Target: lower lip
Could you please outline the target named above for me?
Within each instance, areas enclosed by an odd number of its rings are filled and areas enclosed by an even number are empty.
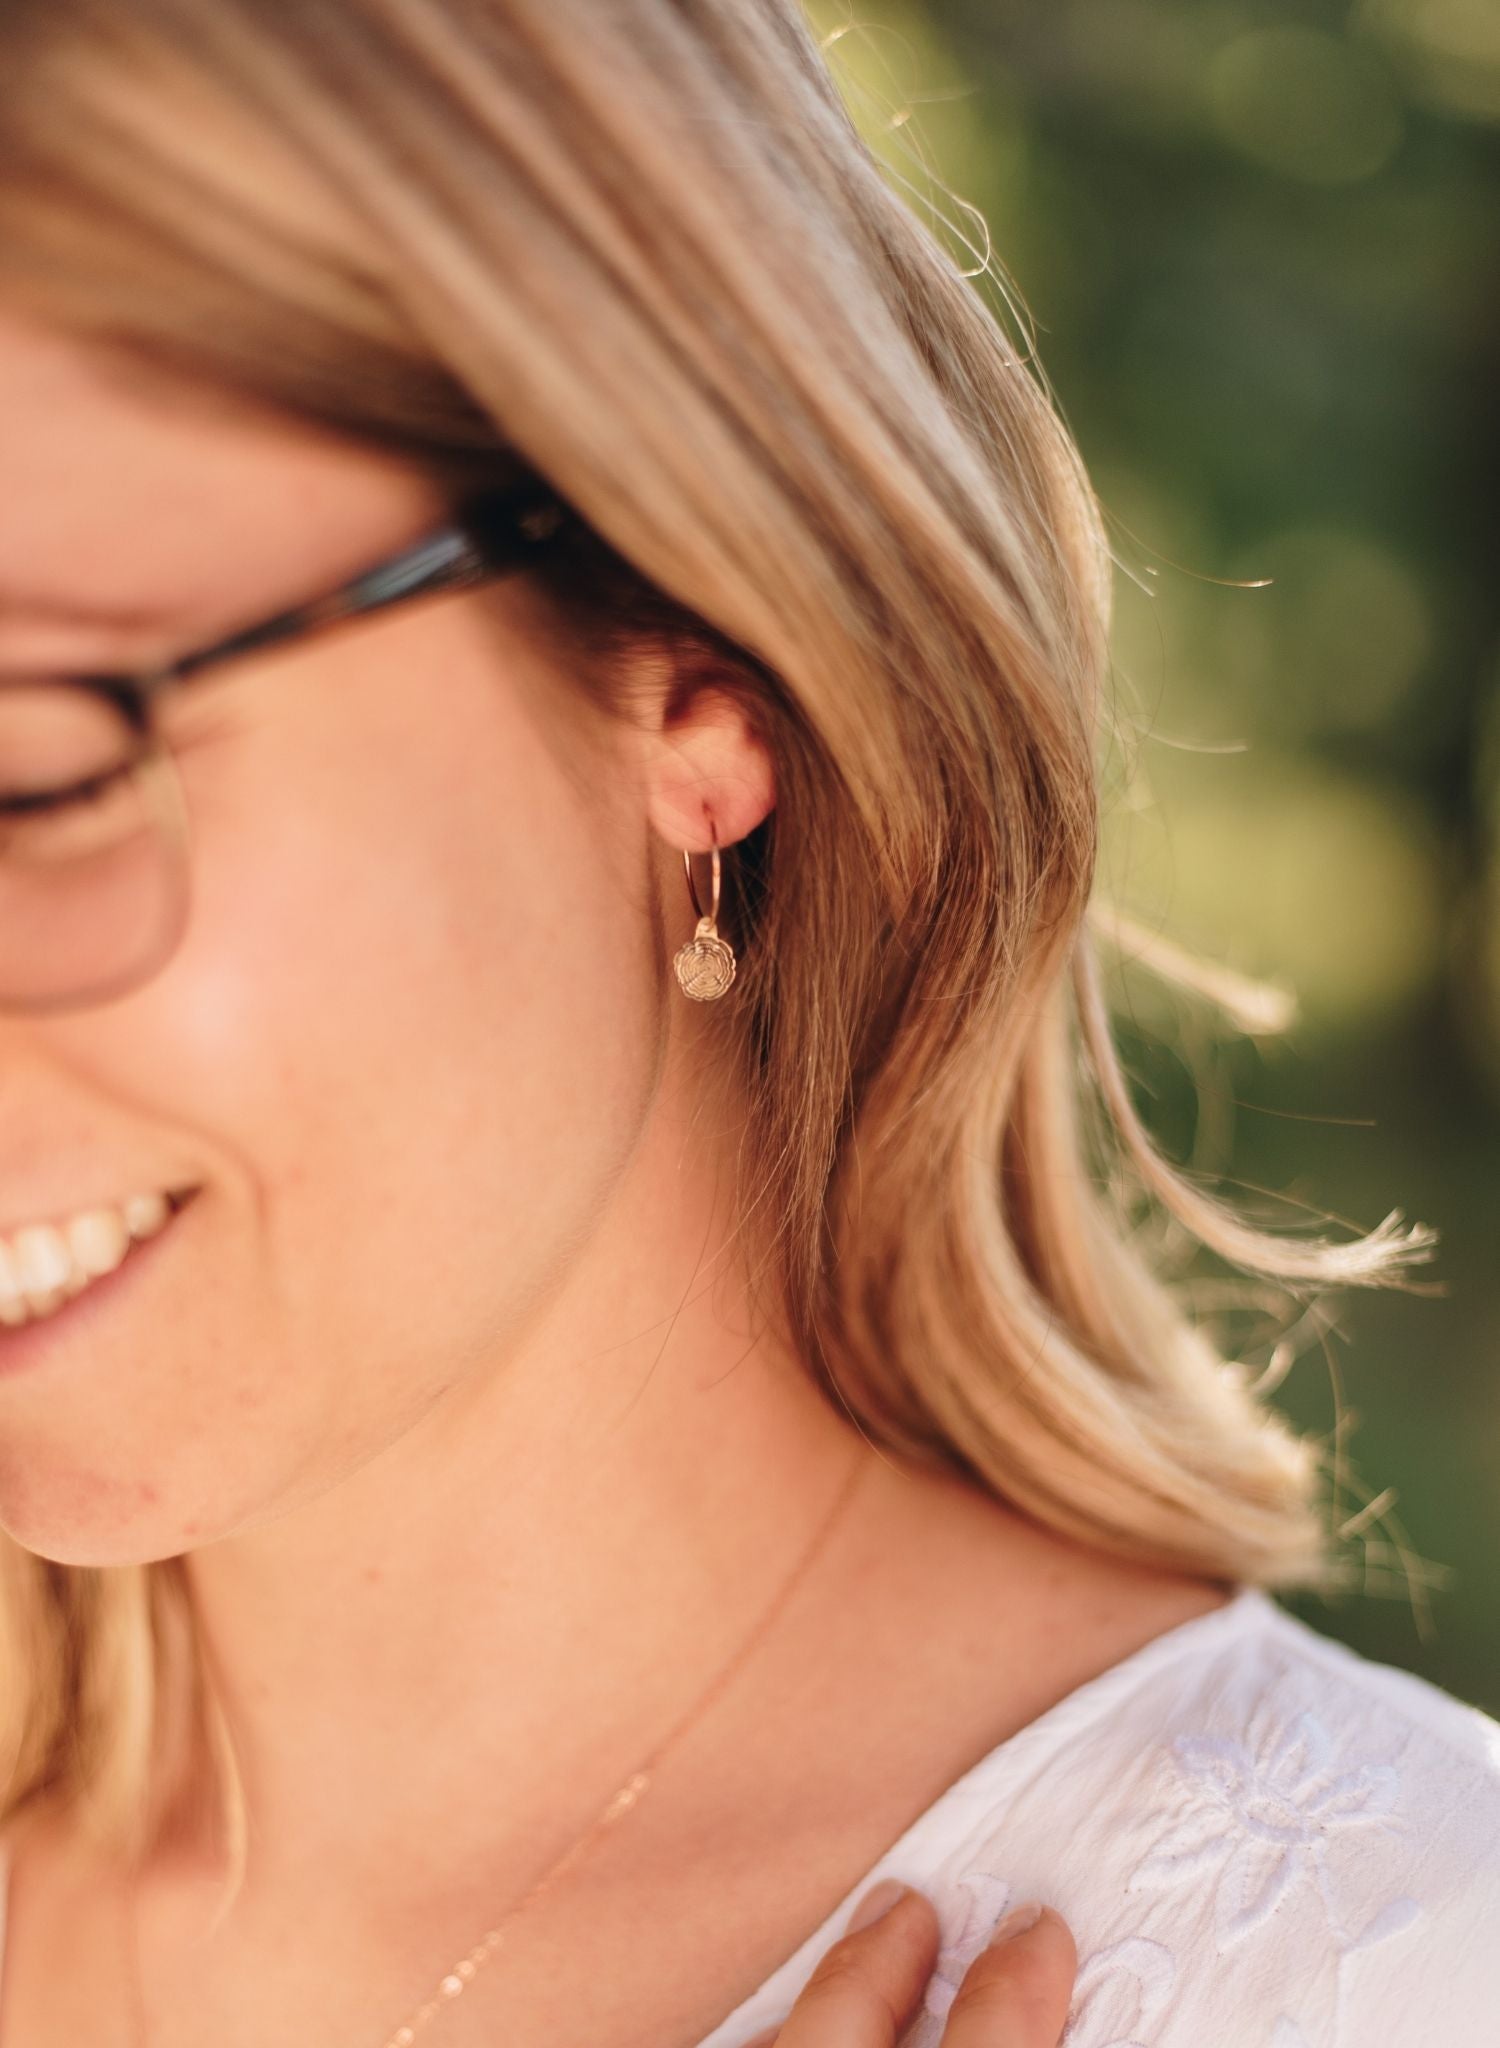
[[[196,1188],[169,1216],[165,1224],[150,1238],[134,1241],[121,1263],[111,1273],[92,1281],[61,1308],[40,1319],[13,1327],[0,1324],[0,1379],[44,1363],[50,1356],[91,1340],[108,1341],[111,1317],[117,1316],[150,1280],[162,1261],[163,1247],[177,1237],[182,1218],[197,1194]]]

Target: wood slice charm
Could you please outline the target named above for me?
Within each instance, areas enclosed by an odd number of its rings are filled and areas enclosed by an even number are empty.
[[[674,968],[683,993],[695,1001],[712,1001],[722,996],[733,982],[736,969],[735,955],[729,943],[719,936],[713,916],[700,916],[694,937],[682,945],[674,956]]]

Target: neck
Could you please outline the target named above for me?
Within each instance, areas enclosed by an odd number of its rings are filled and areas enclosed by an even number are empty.
[[[425,1882],[413,1843],[431,1842],[442,1867],[484,1869],[494,1890],[522,1884],[571,1827],[583,1827],[736,1653],[841,1492],[860,1447],[788,1348],[751,1327],[749,1281],[711,1164],[684,1172],[681,1143],[647,1142],[567,1279],[503,1353],[466,1367],[398,1441],[313,1498],[185,1557],[188,1588],[242,1766],[253,1867],[246,1880],[280,1890],[293,1872],[389,1869]]]

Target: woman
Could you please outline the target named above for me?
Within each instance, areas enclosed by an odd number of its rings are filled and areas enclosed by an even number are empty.
[[[1396,1284],[1430,1231],[1313,1243],[1257,1233],[1170,1169],[1137,1123],[1112,1049],[1089,927],[1110,561],[1086,478],[1043,385],[864,152],[791,0],[11,0],[0,46],[0,1495],[8,1891],[0,2043],[240,2047],[269,2040],[811,2048],[1049,2048],[1072,1993],[1069,2048],[1475,2044],[1489,2037],[1500,1802],[1493,1724],[1416,1680],[1363,1662],[1292,1621],[1262,1589],[1337,1578],[1317,1461],[1189,1323],[1126,1227],[1126,1174],[1241,1267],[1306,1283]],[[850,1909],[887,1877],[920,1897],[847,1937]],[[1026,1932],[991,1941],[1020,1904],[1049,1908]]]

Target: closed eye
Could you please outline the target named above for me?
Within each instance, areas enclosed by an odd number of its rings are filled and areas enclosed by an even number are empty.
[[[0,795],[0,816],[32,815],[97,801],[116,784],[133,772],[133,764],[125,763],[66,785]]]

